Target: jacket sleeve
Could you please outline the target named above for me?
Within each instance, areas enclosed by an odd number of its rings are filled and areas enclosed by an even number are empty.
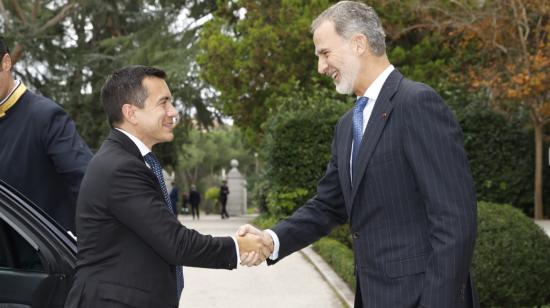
[[[462,141],[462,132],[451,111],[435,91],[425,86],[422,90],[411,96],[410,100],[402,106],[405,113],[405,133],[403,143],[405,155],[414,175],[420,193],[424,200],[429,223],[430,242],[433,252],[428,261],[420,305],[427,307],[454,307],[461,289],[467,280],[476,234],[476,200],[474,187]]]
[[[88,164],[92,157],[91,151],[76,131],[75,123],[71,120],[67,113],[59,107],[44,110],[44,115],[38,120],[44,122],[39,126],[44,128],[42,131],[42,142],[46,152],[55,167],[56,172],[64,177],[66,183],[69,187],[76,200],[80,185]]]
[[[145,165],[140,162],[129,161],[117,167],[111,179],[109,195],[109,209],[118,220],[132,230],[157,253],[165,259],[168,264],[198,267],[232,269],[237,267],[237,258],[235,244],[231,237],[213,237],[209,235],[204,235],[194,230],[188,229],[179,222],[176,217],[168,210],[162,195],[156,188],[155,178]]]

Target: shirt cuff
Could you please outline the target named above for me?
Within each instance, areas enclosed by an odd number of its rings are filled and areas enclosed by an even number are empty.
[[[237,260],[237,267],[239,266],[241,262],[239,252],[239,246],[237,241],[235,237],[231,236],[231,237],[233,240],[235,244]]]
[[[274,260],[278,259],[280,244],[278,237],[275,232],[269,229],[265,230],[267,232],[270,234],[274,243],[274,248],[273,252],[269,258],[269,259]]]

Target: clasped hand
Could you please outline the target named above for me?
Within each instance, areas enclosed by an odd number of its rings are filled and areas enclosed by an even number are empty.
[[[274,245],[272,238],[266,231],[262,231],[248,224],[242,226],[237,230],[236,237],[239,247],[239,253],[241,261],[240,265],[247,266],[257,266],[263,262],[273,253]]]

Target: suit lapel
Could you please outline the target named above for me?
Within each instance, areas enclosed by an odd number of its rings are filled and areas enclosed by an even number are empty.
[[[399,84],[403,77],[399,71],[394,70],[388,77],[382,88],[380,93],[377,99],[372,113],[365,130],[357,156],[356,166],[353,168],[355,172],[353,173],[351,199],[350,200],[352,205],[361,180],[365,173],[367,165],[370,160],[393,108],[393,103],[391,99],[397,91]]]
[[[144,158],[141,154],[140,150],[137,146],[130,138],[120,131],[116,129],[112,129],[107,139],[118,143],[122,145],[122,146],[130,155],[134,156],[143,162],[143,167],[147,168],[149,177],[151,178],[156,185],[155,186],[158,193],[164,198],[164,196],[159,182],[157,178],[153,172],[150,168],[146,167]]]

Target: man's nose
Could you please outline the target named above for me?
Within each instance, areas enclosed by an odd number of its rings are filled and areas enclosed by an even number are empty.
[[[177,115],[178,112],[177,111],[173,104],[174,103],[170,103],[168,106],[167,111],[167,115],[169,116],[173,116]]]

